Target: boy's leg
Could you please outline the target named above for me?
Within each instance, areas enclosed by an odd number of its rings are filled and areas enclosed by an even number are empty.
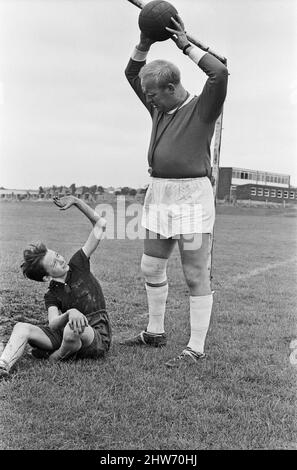
[[[95,359],[104,357],[110,348],[112,336],[112,332],[110,322],[108,316],[105,312],[100,312],[100,320],[96,322],[96,326],[93,326],[94,338],[91,344],[87,346],[83,345],[76,355],[76,359],[90,358]]]
[[[92,342],[94,338],[94,332],[93,328],[89,326],[85,327],[83,333],[79,334],[75,332],[70,328],[69,324],[67,324],[64,329],[63,334],[63,338],[62,343],[59,349],[55,351],[50,355],[49,360],[53,362],[61,360],[65,360],[70,357],[77,352],[83,347],[89,346]]]
[[[51,341],[42,329],[38,326],[27,323],[18,322],[14,327],[12,333],[8,342],[1,355],[0,360],[0,364],[2,360],[2,362],[7,365],[9,371],[15,363],[23,354],[26,346],[28,342],[33,343],[38,347],[49,350],[50,351],[54,349]]]

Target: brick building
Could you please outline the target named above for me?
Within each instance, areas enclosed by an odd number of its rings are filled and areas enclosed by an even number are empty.
[[[297,203],[297,188],[290,186],[290,175],[231,167],[222,167],[219,171],[218,200],[254,200],[280,203],[284,201]]]

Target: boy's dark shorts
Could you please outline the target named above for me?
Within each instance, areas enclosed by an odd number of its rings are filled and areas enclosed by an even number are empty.
[[[85,347],[84,346],[71,357],[76,359],[89,358],[95,359],[103,357],[108,351],[110,349],[112,332],[111,331],[110,321],[106,312],[100,311],[98,319],[97,311],[91,315],[96,315],[96,321],[94,322],[90,321],[89,324],[94,330],[94,338],[91,344]],[[61,345],[63,338],[63,330],[53,330],[46,326],[39,326],[42,330],[49,338],[52,344],[53,350],[57,350]]]

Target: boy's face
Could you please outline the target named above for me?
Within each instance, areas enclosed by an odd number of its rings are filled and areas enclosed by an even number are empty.
[[[43,266],[45,269],[48,275],[49,276],[53,278],[60,278],[64,276],[65,276],[69,269],[69,267],[67,263],[63,257],[56,252],[50,249],[48,249],[42,261]]]

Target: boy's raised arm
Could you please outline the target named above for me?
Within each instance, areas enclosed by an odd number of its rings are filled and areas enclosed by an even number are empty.
[[[59,198],[60,197],[55,197],[54,196],[53,201],[60,209],[61,210],[66,210],[72,206],[76,206],[90,221],[94,226],[100,218],[100,217],[94,209],[93,209],[83,201],[80,199],[74,196],[70,195],[71,196],[66,196]]]
[[[87,240],[82,248],[88,259],[97,248],[105,230],[106,224],[106,220],[102,217],[93,209],[80,199],[79,199],[74,196],[66,196],[61,198],[55,197],[54,196],[53,201],[61,210],[65,210],[69,208],[74,205],[92,222],[93,228]]]
[[[82,248],[88,259],[96,249],[98,247],[99,243],[102,238],[105,231],[106,225],[106,220],[102,217],[100,217],[96,224],[94,226],[87,240]]]

